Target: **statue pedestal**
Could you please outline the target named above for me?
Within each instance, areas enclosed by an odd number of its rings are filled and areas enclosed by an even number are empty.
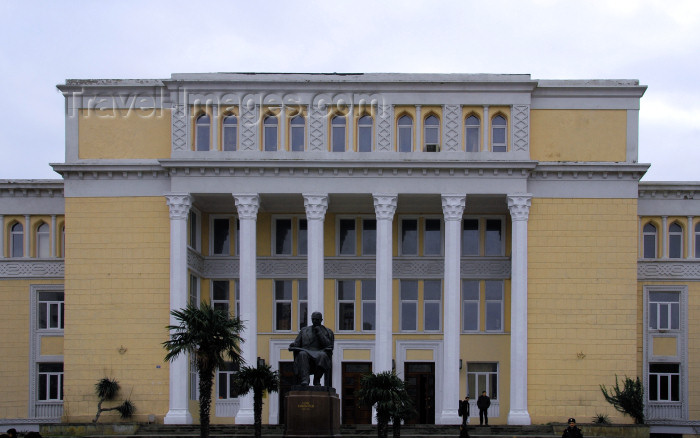
[[[340,437],[340,400],[334,388],[317,386],[293,386],[287,395],[285,403],[286,411],[286,424],[285,437]]]

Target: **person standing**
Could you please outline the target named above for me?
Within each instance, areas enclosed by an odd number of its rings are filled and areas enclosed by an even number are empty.
[[[468,424],[468,420],[470,412],[469,397],[467,394],[464,399],[459,401],[458,414],[463,417],[462,418],[462,425],[464,428]]]
[[[568,427],[564,431],[561,438],[583,438],[581,430],[576,426],[576,422],[574,418],[568,418]]]
[[[488,426],[488,409],[491,403],[490,399],[487,395],[486,391],[482,391],[482,393],[479,397],[477,401],[477,406],[479,410],[480,425],[484,425]]]

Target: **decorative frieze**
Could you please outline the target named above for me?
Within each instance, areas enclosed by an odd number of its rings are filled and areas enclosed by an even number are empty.
[[[5,259],[0,261],[0,278],[25,279],[60,279],[64,278],[64,260],[50,260],[52,261],[25,259]]]
[[[513,144],[512,151],[522,151],[526,152],[529,151],[529,137],[530,127],[529,123],[530,119],[530,105],[512,105],[512,119],[513,135],[512,133]]]
[[[377,105],[376,142],[375,150],[379,151],[392,151],[393,149],[392,135],[393,129],[393,122],[394,116],[393,105],[385,104],[381,104]]]
[[[315,105],[311,105],[309,115],[309,140],[308,151],[326,151],[325,132],[327,113],[325,106]]]
[[[675,260],[665,260],[645,261],[641,260],[637,262],[638,272],[638,280],[653,280],[658,281],[669,280],[700,281],[700,260],[687,260],[683,261]]]
[[[172,151],[185,151],[189,150],[188,143],[188,124],[187,109],[185,104],[180,103],[173,105],[171,113],[171,131]]]
[[[461,134],[462,130],[461,113],[461,105],[444,105],[443,110],[444,124],[442,144],[442,151],[453,152],[461,151]]]
[[[251,102],[248,102],[240,106],[240,151],[251,151],[258,150],[257,143],[257,137],[256,133],[259,127],[259,114],[258,116],[259,107]]]

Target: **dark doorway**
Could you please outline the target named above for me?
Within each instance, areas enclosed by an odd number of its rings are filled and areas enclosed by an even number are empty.
[[[367,407],[359,402],[356,397],[356,393],[360,388],[361,377],[371,372],[371,362],[343,362],[342,367],[342,424],[371,424],[372,413],[371,408]]]
[[[293,369],[293,362],[279,362],[280,387],[279,394],[279,425],[286,424],[285,418],[286,414],[286,395],[291,390],[291,386],[295,383],[295,377]]]
[[[435,424],[435,364],[432,362],[407,362],[404,366],[404,374],[408,393],[413,400],[417,415],[404,421],[407,424]]]

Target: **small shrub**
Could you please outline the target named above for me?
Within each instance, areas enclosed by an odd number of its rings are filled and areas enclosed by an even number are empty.
[[[638,376],[635,380],[626,376],[623,384],[623,388],[620,388],[617,374],[615,385],[608,390],[603,384],[599,386],[606,400],[617,410],[633,418],[636,424],[644,424],[644,392],[642,384]]]
[[[600,413],[596,413],[596,414],[593,418],[593,423],[606,425],[611,423],[607,414]]]

